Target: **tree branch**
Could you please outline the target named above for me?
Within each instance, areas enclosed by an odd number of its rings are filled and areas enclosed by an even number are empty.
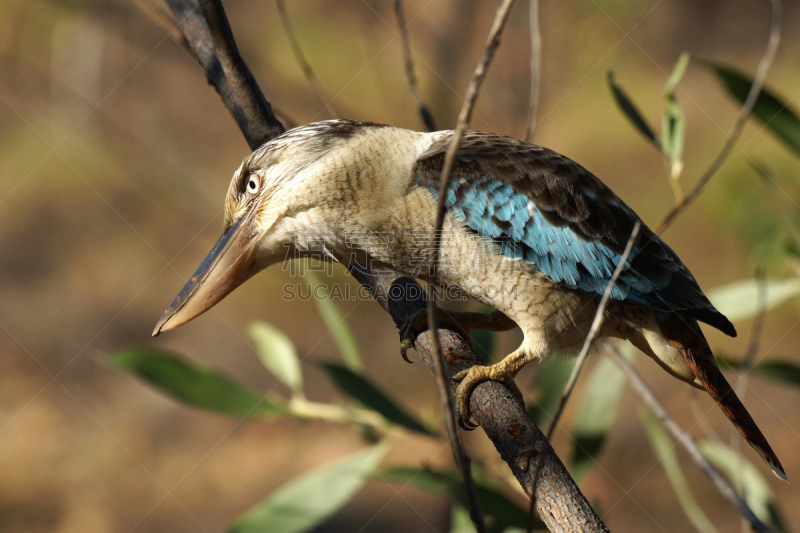
[[[530,142],[534,131],[537,125],[538,113],[540,96],[541,66],[541,35],[539,23],[539,0],[529,0],[529,19],[531,44],[530,89],[528,119],[524,141]]]
[[[547,441],[546,437],[532,421],[528,414],[506,385],[495,381],[487,381],[477,386],[470,398],[470,406],[474,417],[509,467],[527,495],[535,500],[538,513],[550,531],[559,533],[576,532],[595,533],[608,531]],[[402,325],[408,317],[425,308],[425,291],[414,279],[393,273],[367,273],[353,269],[353,274],[371,293],[381,306],[388,310],[397,326]],[[461,371],[482,363],[482,359],[474,351],[469,340],[448,329],[440,329],[439,333],[450,391],[455,392],[459,383],[451,378]],[[423,332],[415,341],[415,350],[433,373],[434,362],[433,341],[430,332]],[[536,461],[541,461],[538,478],[535,469],[530,467]]]
[[[559,533],[578,532],[595,533],[607,530],[548,443],[545,437],[505,385],[495,382],[487,382],[478,386],[471,396],[471,406],[475,417],[527,494],[536,500],[539,515],[551,531]],[[264,98],[241,57],[225,47],[236,46],[220,0],[204,0],[216,15],[208,24],[201,13],[197,0],[166,0],[178,21],[178,27],[227,108],[236,121],[250,146],[257,147],[280,134],[285,129],[273,114],[269,103]],[[351,272],[370,292],[384,309],[390,312],[395,324],[402,324],[410,316],[425,307],[424,289],[415,281],[393,272],[364,272],[352,267]],[[447,330],[440,330],[440,339],[448,378],[482,361],[470,346],[470,341]],[[418,337],[415,349],[429,367],[433,368],[431,332],[425,332]],[[530,458],[542,457],[542,467],[537,474],[529,466]],[[236,71],[239,78],[252,83],[231,83],[227,73]],[[220,25],[225,26],[228,38],[212,37],[212,33],[222,32]],[[390,300],[389,295],[400,287],[403,298]],[[263,105],[246,105],[242,102],[257,102],[263,99]],[[455,391],[456,384],[450,379],[449,388]],[[235,62],[230,60],[234,55],[239,59]],[[417,297],[409,297],[413,290]]]
[[[291,25],[286,7],[283,0],[276,0],[276,5],[286,34],[291,46],[294,55],[314,95],[321,106],[321,110],[326,111],[334,118],[340,118],[340,116],[331,102],[326,102],[320,85],[310,65],[304,55]]]
[[[401,41],[402,41],[406,75],[408,80],[409,87],[412,97],[417,105],[419,113],[424,124],[428,130],[432,132],[437,130],[432,114],[419,91],[414,66],[413,57],[407,30],[407,24],[403,12],[402,0],[395,0],[394,7],[399,28]]]
[[[584,342],[572,372],[565,387],[547,432],[548,441],[550,441],[567,402],[571,395],[584,362],[592,344],[599,334],[605,318],[605,310],[614,287],[625,266],[642,223],[637,219],[623,253],[601,298],[588,334]]]
[[[780,40],[782,13],[782,5],[780,0],[771,0],[772,10],[772,22],[767,47],[763,56],[758,66],[756,74],[747,97],[742,107],[736,122],[729,135],[728,139],[720,152],[692,190],[668,212],[662,221],[656,228],[654,232],[658,234],[662,233],[687,206],[696,199],[708,183],[716,174],[736,143],[746,121],[749,117],[760,93],[778,47]]]
[[[712,482],[723,497],[727,500],[746,518],[755,532],[762,533],[772,532],[753,512],[731,484],[706,458],[702,453],[694,440],[675,422],[638,373],[613,346],[609,346],[608,352],[615,363],[623,370],[630,380],[633,388],[642,398],[661,423],[684,448],[700,468]]]
[[[431,253],[428,264],[429,274],[431,278],[427,303],[428,323],[432,341],[434,368],[445,416],[446,427],[453,453],[465,483],[471,506],[472,518],[479,533],[484,529],[480,505],[471,475],[469,461],[459,437],[454,414],[449,399],[445,363],[439,334],[435,288],[437,283],[437,269],[440,241],[446,211],[445,202],[457,151],[464,132],[470,121],[479,92],[490,64],[499,45],[499,39],[515,0],[504,0],[497,11],[480,61],[471,79],[452,139],[445,155],[437,204],[435,224],[431,239],[430,247]],[[470,421],[460,421],[464,427]]]

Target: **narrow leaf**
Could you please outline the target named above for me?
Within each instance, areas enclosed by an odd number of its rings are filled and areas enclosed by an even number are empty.
[[[380,414],[389,421],[416,432],[431,436],[437,436],[434,432],[427,428],[420,422],[401,408],[381,390],[362,376],[345,367],[334,364],[322,364],[321,367],[326,370],[330,377],[340,390],[366,407],[372,409]]]
[[[709,299],[722,314],[726,315],[731,322],[737,322],[753,318],[762,312],[768,311],[795,297],[800,295],[800,278],[790,278],[783,280],[744,280],[714,289],[708,294]],[[759,298],[759,292],[763,286],[766,291],[766,300]]]
[[[662,117],[662,150],[670,165],[670,174],[673,179],[677,179],[680,175],[683,167],[682,158],[685,134],[685,122],[683,114],[674,94],[669,94],[666,100]]]
[[[450,533],[476,533],[475,527],[471,519],[470,514],[468,509],[458,504],[453,504],[451,511],[451,526]]]
[[[771,91],[764,86],[755,103],[752,114],[785,144],[791,150],[800,156],[800,118],[780,99]],[[741,104],[745,101],[752,85],[752,79],[735,69],[714,62],[703,62],[713,70],[728,92]]]
[[[365,451],[357,453],[347,458],[293,480],[280,488],[246,513],[229,529],[229,533],[261,533],[271,531],[285,533],[298,533],[308,531],[321,523],[344,506],[365,483],[375,470],[386,451],[386,445],[377,445]]]
[[[685,119],[675,95],[675,91],[688,66],[690,55],[684,51],[676,63],[664,89],[665,104],[662,116],[661,136],[662,140],[662,151],[669,162],[671,178],[678,179],[683,167],[682,157],[685,137]]]
[[[620,109],[638,131],[655,146],[660,149],[660,144],[653,130],[644,118],[635,105],[619,85],[614,80],[613,74],[610,70],[607,74],[607,80],[615,100]]]
[[[609,358],[603,358],[594,368],[579,407],[573,435],[575,440],[570,471],[577,483],[581,481],[594,466],[596,458],[602,449],[607,434],[617,417],[621,400],[627,381],[624,373]],[[627,360],[632,362],[635,356],[635,350],[631,344],[620,344],[620,351]]]
[[[751,371],[758,375],[797,386],[800,385],[800,365],[790,361],[770,361],[755,365]]]
[[[460,506],[468,508],[468,501],[463,485],[463,480],[460,474],[454,471],[436,471],[427,467],[418,468],[414,467],[400,467],[380,471],[381,478],[405,484],[410,484],[422,490],[436,494],[451,495]],[[527,509],[519,506],[503,494],[501,490],[476,475],[474,480],[478,497],[484,514],[493,517],[495,522],[500,524],[499,530],[509,527],[526,528],[528,517]],[[547,529],[540,520],[534,520],[534,529]]]
[[[761,520],[782,531],[783,522],[780,516],[773,493],[768,483],[755,465],[721,442],[708,440],[703,440],[698,443],[702,453],[728,477],[744,498],[748,505]]]
[[[290,339],[281,331],[277,328],[264,322],[252,322],[248,328],[248,332],[256,347],[257,352],[265,367],[297,394],[302,394],[302,386],[303,382],[301,366],[294,346]]]
[[[354,372],[359,373],[363,372],[363,362],[354,336],[339,306],[335,303],[315,272],[309,270],[305,274],[314,287],[318,287],[323,290],[324,296],[315,298],[315,304],[320,315],[335,343],[346,365]],[[313,294],[318,294],[316,289]]]
[[[236,383],[211,369],[191,364],[169,353],[151,349],[130,349],[103,358],[103,362],[136,375],[177,399],[194,407],[222,414],[240,417],[259,417],[286,413],[286,408]]]
[[[686,72],[691,57],[688,52],[683,52],[677,61],[669,77],[664,89],[665,96],[667,95],[674,94],[676,88]]]
[[[675,446],[667,434],[661,427],[655,417],[647,411],[642,409],[639,414],[648,438],[658,460],[665,472],[684,512],[696,529],[702,533],[711,533],[717,531],[696,502],[682,472],[675,450]]]
[[[749,369],[750,374],[756,375],[795,386],[800,386],[800,365],[791,361],[783,360],[772,360],[755,364]],[[718,354],[714,354],[718,363],[721,368],[737,370],[741,369],[741,365],[739,361]]]

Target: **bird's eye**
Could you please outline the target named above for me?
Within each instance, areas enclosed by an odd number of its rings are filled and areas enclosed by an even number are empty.
[[[255,175],[251,175],[249,178],[246,189],[246,192],[251,195],[255,195],[259,192],[261,185],[261,181],[259,176]]]

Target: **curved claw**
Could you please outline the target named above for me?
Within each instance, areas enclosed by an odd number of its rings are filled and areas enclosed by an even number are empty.
[[[471,431],[477,428],[478,424],[471,423],[471,410],[469,404],[470,397],[475,387],[480,381],[475,380],[475,375],[479,368],[486,368],[480,365],[478,365],[459,372],[453,376],[453,381],[459,381],[460,383],[456,391],[456,403],[459,426],[466,431]]]
[[[458,418],[458,424],[461,429],[465,431],[471,431],[475,430],[478,426],[477,424],[473,424],[469,421],[465,421],[460,415]]]
[[[406,362],[413,364],[407,355],[407,349],[414,348],[415,340],[420,334],[427,329],[427,308],[410,315],[400,327],[401,351],[401,355]]]
[[[413,348],[413,342],[408,342],[407,343],[405,339],[401,344],[401,356],[404,360],[406,362],[413,365],[413,361],[410,360],[407,355],[407,351],[409,348]]]

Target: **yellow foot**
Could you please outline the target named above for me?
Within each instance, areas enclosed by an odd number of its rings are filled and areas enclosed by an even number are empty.
[[[471,394],[478,385],[486,381],[496,381],[508,384],[513,382],[514,373],[508,371],[506,367],[502,362],[490,366],[476,365],[453,376],[453,379],[460,382],[456,392],[457,412],[459,426],[463,429],[468,431],[476,428],[479,426],[473,423],[471,419],[470,400]],[[514,384],[512,391],[515,390],[515,394],[521,402],[521,394]]]
[[[479,384],[486,381],[496,381],[506,384],[514,395],[519,401],[521,405],[524,405],[521,392],[513,382],[513,378],[522,367],[535,357],[528,355],[524,349],[520,348],[507,356],[499,362],[490,366],[476,365],[453,376],[453,380],[460,382],[456,392],[458,422],[462,429],[469,430],[475,429],[477,425],[472,423],[469,401],[472,393]]]

